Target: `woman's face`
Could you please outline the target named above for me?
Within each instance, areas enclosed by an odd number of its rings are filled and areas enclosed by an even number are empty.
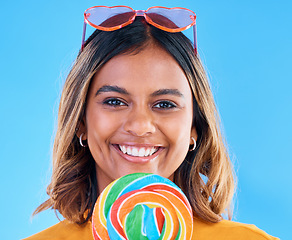
[[[192,94],[186,76],[176,61],[164,50],[159,47],[151,45],[135,55],[126,54],[117,56],[107,62],[95,76],[91,85],[89,92],[83,128],[91,154],[95,158],[99,191],[101,191],[112,181],[124,175],[136,172],[145,172],[157,174],[172,180],[174,171],[178,168],[183,161],[188,151],[192,136],[197,139],[196,130],[192,128]]]

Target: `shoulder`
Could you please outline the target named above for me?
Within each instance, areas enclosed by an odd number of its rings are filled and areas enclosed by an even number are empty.
[[[218,223],[210,223],[204,222],[196,218],[194,221],[193,240],[207,240],[211,239],[222,240],[247,240],[277,240],[277,238],[271,236],[256,227],[257,226],[246,224],[240,223],[224,220]],[[65,220],[51,227],[24,240],[84,240],[89,240],[93,239],[91,228],[91,222],[87,222],[87,223],[81,226],[69,222]]]
[[[88,222],[83,225],[82,226],[74,223],[70,223],[69,221],[65,220],[55,225],[30,237],[23,239],[26,240],[78,240],[89,240],[93,239],[92,233],[91,230],[91,222]]]
[[[199,240],[203,239],[232,240],[234,239],[239,240],[247,240],[245,239],[254,240],[277,240],[278,238],[273,237],[269,235],[265,232],[253,225],[240,223],[226,220],[222,220],[221,222],[217,223],[207,223],[202,221],[196,218],[194,221],[193,240]],[[208,236],[208,238],[205,237]]]

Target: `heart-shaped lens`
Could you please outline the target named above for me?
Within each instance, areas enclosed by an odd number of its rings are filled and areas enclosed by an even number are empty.
[[[125,26],[129,24],[134,20],[135,14],[134,10],[129,7],[120,7],[118,6],[114,7],[99,6],[95,7],[92,7],[85,11],[84,15],[87,22],[87,23],[96,28],[100,30],[107,31],[112,31],[120,28]]]

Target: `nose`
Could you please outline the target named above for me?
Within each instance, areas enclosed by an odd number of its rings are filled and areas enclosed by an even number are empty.
[[[132,109],[125,120],[124,129],[127,132],[135,136],[144,137],[153,134],[156,130],[156,126],[155,128],[153,113],[152,115],[151,110],[143,108],[139,110],[137,106],[136,108]]]

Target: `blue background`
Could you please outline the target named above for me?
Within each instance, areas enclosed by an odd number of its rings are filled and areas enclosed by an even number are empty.
[[[31,219],[32,211],[46,199],[45,189],[50,180],[51,170],[51,149],[57,115],[60,90],[72,63],[80,47],[83,22],[83,10],[95,5],[128,5],[136,9],[145,9],[151,6],[184,7],[191,9],[197,14],[197,21],[199,53],[208,72],[221,117],[230,152],[238,177],[238,188],[236,196],[234,220],[254,224],[271,234],[286,239],[292,239],[291,229],[291,168],[292,122],[291,65],[292,47],[291,28],[292,18],[291,12],[292,6],[291,1],[247,0],[243,1],[231,0],[216,1],[212,0],[122,1],[59,1],[19,1],[6,1],[1,3],[0,84],[1,139],[0,146],[1,172],[0,176],[1,190],[1,228],[0,239],[21,239],[42,230],[58,222],[52,210],[46,211]],[[192,39],[192,31],[186,30],[186,35]]]

